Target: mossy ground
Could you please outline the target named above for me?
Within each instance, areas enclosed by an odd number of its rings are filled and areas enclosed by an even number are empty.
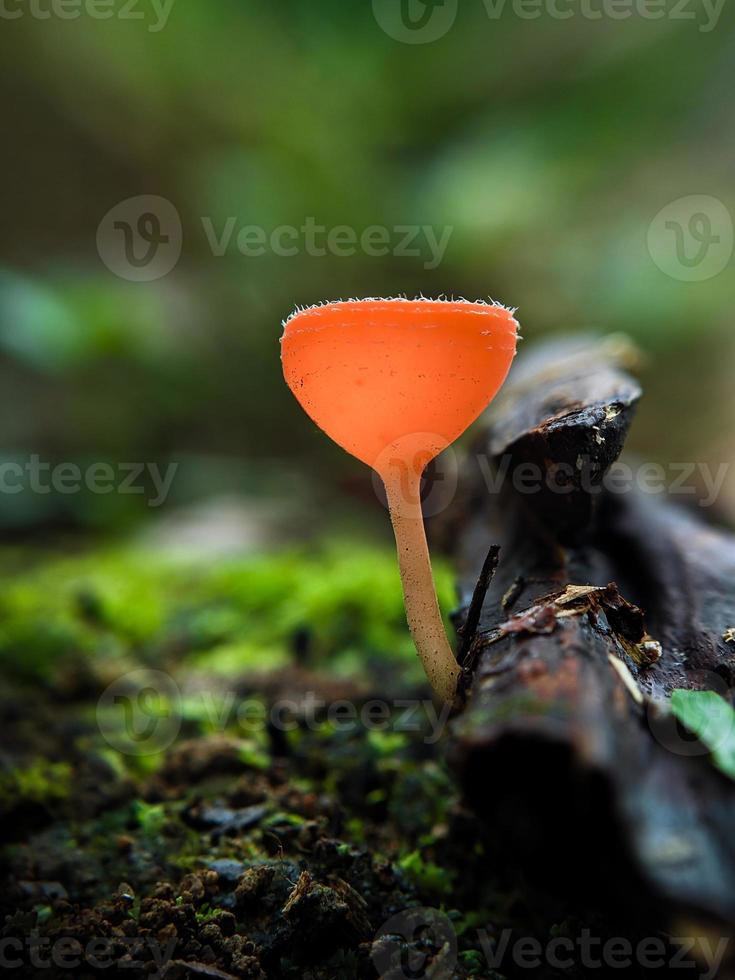
[[[432,907],[446,913],[459,940],[455,976],[501,976],[488,966],[479,938],[519,924],[543,941],[560,928],[556,909],[529,908],[522,891],[499,883],[481,825],[462,807],[446,761],[443,737],[407,635],[393,556],[371,548],[330,544],[315,555],[290,553],[235,562],[173,564],[141,551],[106,552],[64,558],[6,553],[0,593],[0,667],[5,675],[0,700],[4,741],[0,794],[4,875],[2,891],[3,937],[24,943],[17,972],[37,976],[31,953],[47,961],[60,937],[74,938],[85,951],[93,940],[105,941],[106,968],[95,968],[86,955],[74,968],[46,963],[42,976],[148,975],[259,978],[344,978],[377,976],[370,952],[382,923],[408,907]],[[429,963],[442,951],[420,936],[411,948]],[[451,576],[439,570],[443,607],[452,608]],[[139,685],[126,688],[120,677],[152,677],[144,702]],[[378,698],[388,703],[377,715],[358,714]],[[329,709],[337,704],[351,704],[359,719]],[[125,699],[143,714],[126,717]],[[404,701],[418,705],[410,719]],[[283,711],[274,724],[272,706]]]

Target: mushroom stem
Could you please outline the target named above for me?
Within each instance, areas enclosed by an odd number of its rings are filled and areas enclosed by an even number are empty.
[[[432,572],[424,525],[420,496],[421,473],[410,467],[395,467],[386,473],[381,473],[385,487],[395,537],[407,619],[416,650],[432,687],[438,696],[450,704],[454,701],[460,669],[447,638],[438,603]]]

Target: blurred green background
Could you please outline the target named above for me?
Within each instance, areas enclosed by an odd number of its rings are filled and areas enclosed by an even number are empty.
[[[662,207],[688,195],[711,195],[735,213],[732,63],[735,8],[726,3],[713,27],[701,5],[689,0],[691,18],[625,19],[573,17],[519,17],[510,6],[494,20],[481,0],[460,0],[453,27],[432,43],[403,44],[381,28],[371,3],[342,0],[175,0],[160,31],[150,0],[137,0],[136,19],[80,17],[40,19],[20,0],[0,25],[0,82],[4,115],[3,200],[0,230],[0,452],[4,460],[90,461],[179,463],[166,507],[153,511],[143,495],[0,493],[0,522],[5,534],[45,534],[52,528],[125,533],[152,519],[162,547],[199,538],[257,548],[324,526],[390,532],[363,468],[336,449],[305,417],[281,381],[278,341],[282,320],[295,306],[339,297],[422,293],[492,298],[517,307],[526,344],[552,331],[627,331],[643,347],[645,396],[629,446],[645,459],[721,463],[735,456],[735,339],[732,328],[733,265],[702,281],[685,281],[662,272],[647,248],[648,227]],[[208,219],[219,234],[230,216],[241,227],[302,226],[308,217],[327,228],[415,225],[452,229],[445,255],[433,269],[428,256],[307,254],[244,256],[233,246],[215,256],[201,219]],[[183,230],[182,256],[171,273],[150,282],[129,282],[107,269],[96,249],[97,226],[117,202],[143,194],[161,195],[178,210]],[[735,520],[735,474],[722,489],[721,513]]]

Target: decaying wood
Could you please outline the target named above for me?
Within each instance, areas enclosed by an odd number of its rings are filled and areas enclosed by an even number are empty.
[[[735,536],[706,525],[702,515],[639,492],[613,493],[602,487],[602,476],[621,452],[641,390],[627,371],[631,348],[620,340],[553,341],[521,357],[469,456],[460,483],[465,493],[445,527],[462,570],[462,606],[454,625],[475,631],[466,621],[478,573],[491,545],[501,545],[499,564],[484,601],[462,679],[467,704],[454,723],[454,751],[468,799],[498,833],[500,863],[551,888],[587,888],[598,899],[696,915],[701,922],[728,924],[735,915],[735,784],[713,767],[704,748],[677,730],[665,707],[673,689],[715,687],[727,696],[735,678]],[[521,493],[513,477],[530,463],[539,468],[545,479],[536,493]],[[501,489],[491,491],[489,477],[504,473]]]

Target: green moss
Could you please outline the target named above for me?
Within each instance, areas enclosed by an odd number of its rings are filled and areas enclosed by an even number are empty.
[[[216,921],[217,918],[222,915],[224,910],[216,908],[212,908],[206,903],[197,910],[195,914],[197,922],[201,924],[205,924],[208,922]]]
[[[383,758],[393,758],[397,752],[405,748],[408,742],[408,738],[404,733],[378,730],[370,730],[367,734],[367,740],[369,745],[378,757]]]
[[[163,804],[150,804],[140,800],[136,800],[133,805],[133,809],[136,820],[144,835],[151,837],[157,837],[167,822],[167,815]]]
[[[481,951],[477,950],[466,950],[459,953],[459,958],[461,963],[471,976],[481,975],[486,965],[485,957]]]
[[[51,762],[42,758],[23,768],[15,768],[0,774],[0,806],[5,807],[26,802],[30,802],[43,804],[67,799],[70,795],[72,770],[69,764],[62,762]]]
[[[252,670],[266,672],[280,669],[290,663],[292,656],[285,644],[278,645],[264,642],[258,643],[244,638],[220,644],[207,651],[196,652],[189,657],[190,666],[205,670],[210,674],[225,677]]]
[[[258,745],[255,741],[243,740],[238,749],[238,756],[245,766],[255,769],[262,770],[267,770],[272,762],[269,753],[262,746]]]
[[[404,856],[399,862],[399,866],[411,882],[423,891],[435,896],[448,896],[452,889],[452,873],[447,869],[441,867],[430,861],[424,859],[419,851],[415,850]]]
[[[353,842],[357,844],[364,844],[366,837],[366,828],[365,821],[359,817],[355,816],[346,820],[344,827],[345,835]]]
[[[268,828],[276,826],[288,826],[298,828],[303,826],[306,821],[305,818],[298,814],[283,812],[277,812],[272,814],[262,821],[262,826]]]
[[[214,674],[229,675],[244,671],[281,669],[292,660],[295,638],[300,637],[310,667],[328,666],[340,675],[368,674],[376,664],[389,663],[397,676],[414,681],[422,677],[406,626],[396,560],[392,550],[332,541],[312,552],[296,551],[210,563],[176,563],[148,551],[129,549],[40,561],[19,574],[11,552],[0,552],[0,665],[31,680],[52,679],[57,666],[70,656],[94,661],[123,658],[158,664],[173,657]],[[437,565],[437,582],[443,608],[448,611],[454,601],[450,572]]]
[[[53,908],[49,905],[39,905],[35,907],[36,917],[36,922],[39,926],[43,925],[53,917]]]

